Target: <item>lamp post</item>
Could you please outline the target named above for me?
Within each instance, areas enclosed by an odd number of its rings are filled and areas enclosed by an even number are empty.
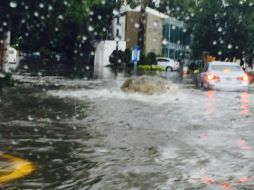
[[[116,50],[117,60],[115,62],[115,71],[114,69],[115,73],[115,78],[117,78],[118,66],[118,57],[119,53],[118,55],[119,48],[120,34],[119,35],[120,31],[119,31],[121,26],[120,23],[120,6],[122,5],[118,4],[117,7],[118,7],[117,10],[116,19],[117,17],[116,31],[116,35],[115,39],[116,43]],[[117,3],[120,3],[119,0],[117,0]]]

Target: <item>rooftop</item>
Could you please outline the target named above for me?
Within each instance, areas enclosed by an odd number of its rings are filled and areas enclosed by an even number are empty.
[[[145,9],[146,13],[148,13],[161,18],[170,18],[169,16],[156,10],[149,7],[145,7],[147,8]],[[124,5],[126,6],[122,6],[120,10],[121,15],[122,13],[131,12],[140,12],[141,10],[141,6],[138,6],[132,9],[130,6],[131,5]]]

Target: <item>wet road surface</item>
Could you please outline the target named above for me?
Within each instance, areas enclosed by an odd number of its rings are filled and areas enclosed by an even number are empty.
[[[24,82],[17,87],[0,93],[0,117],[1,151],[27,159],[35,163],[37,170],[31,175],[23,179],[1,186],[5,189],[95,189],[160,190],[219,190],[223,189],[242,190],[254,190],[254,139],[254,121],[253,117],[254,101],[252,92],[224,92],[202,91],[180,85],[178,91],[159,95],[149,96],[137,94],[128,94],[121,92],[120,87],[123,81],[86,81],[78,80],[74,81],[58,78],[39,78],[19,77],[19,80]]]

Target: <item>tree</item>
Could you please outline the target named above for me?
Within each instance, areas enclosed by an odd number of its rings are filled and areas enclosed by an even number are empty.
[[[174,17],[178,19],[183,21],[187,21],[190,20],[191,17],[193,17],[193,12],[194,8],[196,5],[196,1],[194,0],[161,0],[158,9],[159,11],[164,13],[172,17]]]
[[[208,51],[212,55],[223,59],[227,58],[231,59],[236,58],[241,58],[249,54],[253,54],[254,34],[254,25],[253,23],[254,19],[253,8],[254,0],[245,1],[231,0],[232,1],[210,0],[204,0],[196,7],[195,11],[195,15],[189,24],[192,28],[192,32],[195,38],[194,41],[194,49],[196,55],[201,55],[203,51]]]
[[[1,13],[0,18],[0,23],[3,23],[0,27],[0,39],[5,38],[4,34],[9,30],[11,30],[12,38],[12,43],[17,41],[17,39],[21,39],[20,44],[20,48],[23,50],[37,51],[42,48],[45,48],[51,51],[63,53],[68,57],[68,62],[72,63],[74,60],[74,56],[83,56],[82,49],[85,46],[91,47],[91,41],[99,36],[94,25],[97,25],[91,19],[91,14],[95,4],[98,5],[103,5],[103,0],[64,0],[66,1],[39,0],[35,1],[25,0],[20,1],[16,0],[0,0],[0,9]]]

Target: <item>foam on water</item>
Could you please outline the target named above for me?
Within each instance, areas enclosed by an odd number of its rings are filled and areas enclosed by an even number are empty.
[[[51,95],[56,96],[62,98],[69,97],[81,99],[86,99],[84,98],[93,99],[102,99],[100,98],[109,99],[115,99],[131,100],[145,102],[160,104],[162,104],[170,101],[174,101],[178,98],[180,94],[173,94],[169,92],[163,94],[150,96],[148,95],[137,93],[127,93],[123,92],[120,90],[99,89],[91,90],[87,90],[83,89],[81,90],[66,90],[52,91],[48,91],[48,95]]]

